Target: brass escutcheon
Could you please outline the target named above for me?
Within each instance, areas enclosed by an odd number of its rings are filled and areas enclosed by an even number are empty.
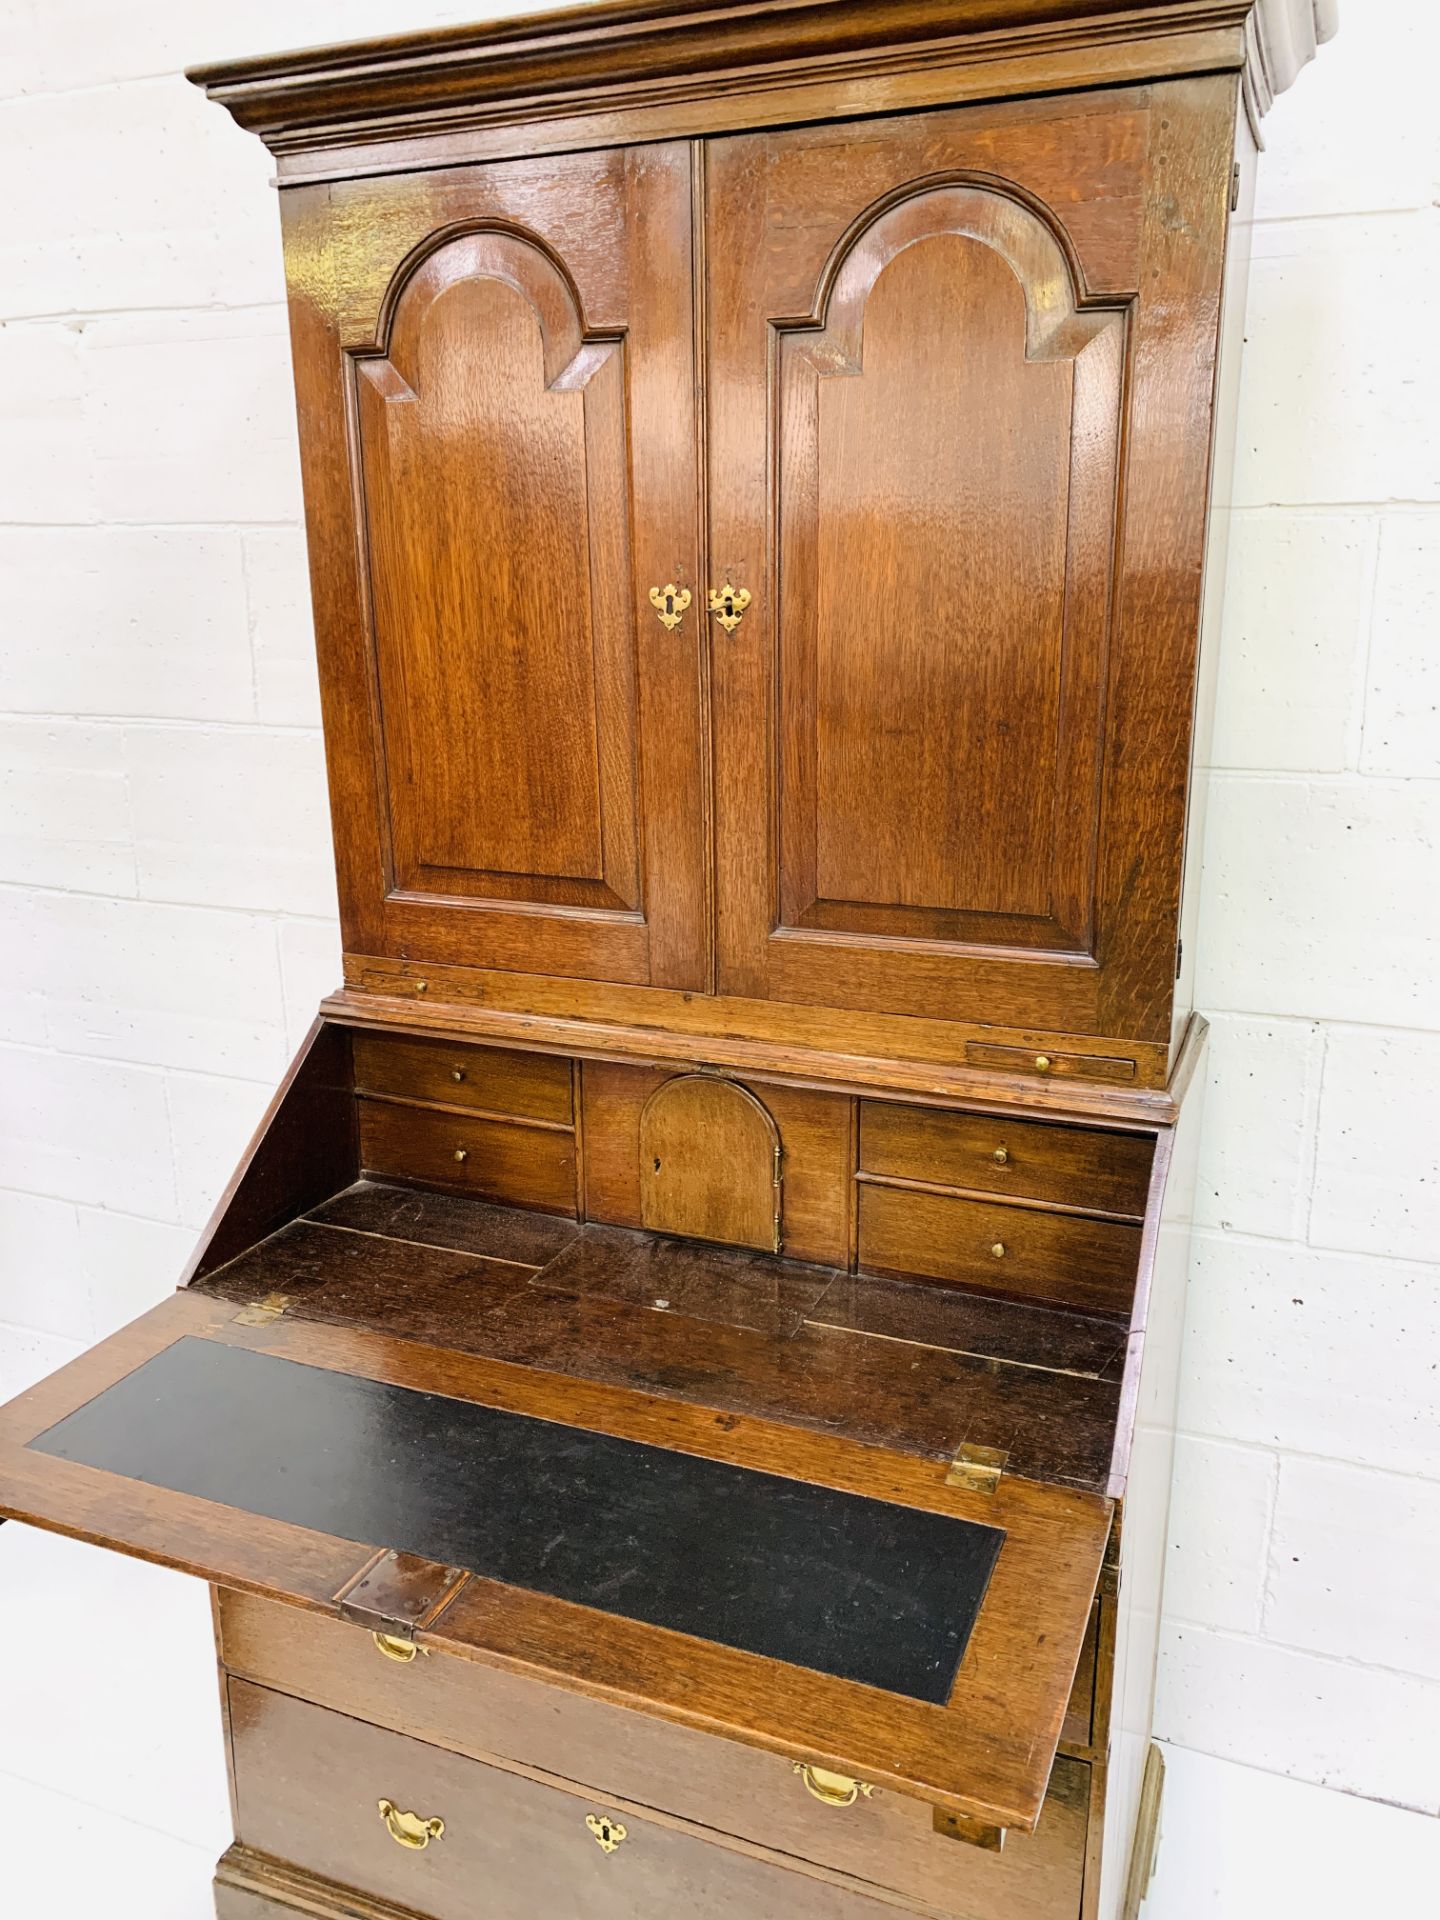
[[[858,1781],[852,1777],[813,1766],[809,1763],[795,1761],[792,1770],[801,1777],[807,1791],[824,1805],[843,1808],[854,1804],[861,1795],[869,1798],[875,1790],[871,1784]]]
[[[423,1850],[434,1840],[442,1838],[445,1831],[445,1822],[438,1816],[427,1818],[398,1808],[388,1799],[382,1799],[377,1802],[380,1814],[391,1837],[400,1845],[411,1850]]]
[[[593,1815],[586,1815],[585,1825],[604,1853],[611,1854],[623,1843],[627,1836],[626,1826],[606,1816]]]
[[[726,631],[732,633],[736,630],[752,600],[749,589],[733,587],[728,580],[720,589],[710,591],[708,597],[709,609]]]
[[[691,604],[692,596],[691,591],[670,582],[663,587],[652,587],[649,591],[649,599],[662,625],[669,632],[678,628],[685,612]]]

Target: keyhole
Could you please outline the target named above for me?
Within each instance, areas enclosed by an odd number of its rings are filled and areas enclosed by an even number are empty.
[[[653,1169],[657,1174],[661,1169],[661,1161],[659,1157],[653,1159]]]

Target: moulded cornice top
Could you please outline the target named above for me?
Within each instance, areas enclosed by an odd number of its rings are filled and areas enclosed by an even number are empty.
[[[350,44],[237,59],[193,68],[188,76],[277,152],[489,119],[641,102],[677,85],[703,92],[710,76],[727,90],[784,77],[845,76],[897,55],[965,61],[1113,44],[1130,38],[1229,29],[1245,34],[1247,89],[1252,110],[1261,114],[1335,29],[1336,0],[678,0],[601,0],[596,4]]]

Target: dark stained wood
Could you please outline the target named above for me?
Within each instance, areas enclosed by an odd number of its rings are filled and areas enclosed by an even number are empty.
[[[345,1028],[322,1019],[314,1023],[217,1205],[180,1282],[182,1286],[230,1260],[353,1180],[358,1166],[358,1144],[352,1098],[351,1035]]]
[[[282,1296],[288,1312],[341,1325],[360,1324],[391,1330],[400,1337],[446,1343],[467,1325],[478,1326],[530,1280],[531,1267],[301,1221],[199,1282],[197,1291],[243,1306]]]
[[[862,1267],[889,1273],[926,1275],[1090,1311],[1128,1317],[1134,1296],[1141,1230],[1127,1224],[973,1200],[942,1193],[869,1184],[861,1187],[859,1211],[859,1259]]]
[[[358,1101],[361,1169],[366,1173],[419,1183],[496,1201],[569,1214],[576,1212],[576,1171],[574,1135],[567,1131],[371,1099]]]
[[[471,1198],[375,1181],[361,1181],[314,1210],[309,1217],[329,1226],[478,1255],[495,1261],[541,1267],[569,1244],[577,1229],[570,1221],[524,1209],[495,1206]]]
[[[1036,1833],[1009,1837],[1001,1862],[970,1851],[962,1853],[936,1833],[929,1806],[900,1794],[878,1794],[839,1812],[817,1804],[784,1759],[576,1694],[558,1695],[524,1674],[483,1668],[436,1650],[402,1668],[378,1655],[367,1635],[299,1611],[227,1593],[221,1601],[223,1659],[238,1677],[480,1760],[516,1765],[613,1796],[619,1804],[664,1811],[712,1832],[885,1887],[944,1912],[970,1913],[981,1894],[1057,1901],[1054,1911],[1074,1920],[1079,1853],[1083,1850],[1085,1769],[1058,1761]]]
[[[782,1236],[781,1138],[773,1116],[756,1096],[738,1083],[707,1075],[681,1075],[665,1081],[646,1101],[639,1119],[639,1175],[642,1224],[656,1231],[778,1252]]]
[[[568,1126],[573,1118],[569,1062],[546,1055],[359,1033],[354,1036],[355,1086],[359,1092],[408,1099],[423,1103],[457,1106]]]
[[[849,1260],[848,1191],[854,1164],[851,1103],[847,1097],[758,1078],[742,1083],[773,1117],[783,1148],[783,1234],[785,1250],[800,1259],[844,1265]],[[592,1218],[634,1227],[643,1223],[641,1119],[647,1103],[668,1078],[666,1071],[587,1060],[581,1074],[587,1183],[587,1214]]]
[[[1145,1212],[1154,1142],[1148,1136],[1039,1125],[1019,1117],[942,1112],[873,1101],[861,1103],[859,1164],[862,1172],[956,1189],[1037,1200],[1139,1220]]]
[[[807,1316],[813,1324],[841,1328],[922,1347],[932,1347],[1051,1371],[1118,1381],[1126,1352],[1126,1331],[1113,1319],[1089,1317],[1032,1303],[992,1297],[953,1287],[936,1287],[866,1274],[838,1275]]]
[[[835,1270],[730,1247],[683,1244],[640,1232],[591,1225],[533,1279],[533,1285],[547,1292],[608,1299],[638,1307],[788,1338],[795,1334],[840,1277]]]
[[[205,1281],[204,1290],[246,1308],[283,1296],[286,1314],[299,1319],[382,1331],[392,1337],[696,1402],[726,1413],[756,1414],[946,1460],[965,1439],[1008,1450],[1013,1471],[1084,1487],[1103,1487],[1112,1450],[1125,1331],[1118,1325],[912,1282],[848,1276],[795,1261],[597,1226],[586,1227],[541,1269],[301,1222]],[[470,1202],[481,1221],[472,1233],[456,1227],[449,1238],[517,1253],[510,1215]]]

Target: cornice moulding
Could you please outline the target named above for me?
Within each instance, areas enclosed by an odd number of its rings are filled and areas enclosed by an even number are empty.
[[[546,113],[646,102],[667,86],[704,91],[708,79],[729,91],[788,80],[854,73],[904,54],[959,63],[1107,46],[1129,38],[1243,29],[1247,53],[1246,92],[1252,115],[1260,115],[1335,29],[1334,0],[693,0],[600,0],[600,4],[351,44],[237,59],[193,68],[188,77],[277,153],[444,129],[460,123],[516,117],[532,107]]]

